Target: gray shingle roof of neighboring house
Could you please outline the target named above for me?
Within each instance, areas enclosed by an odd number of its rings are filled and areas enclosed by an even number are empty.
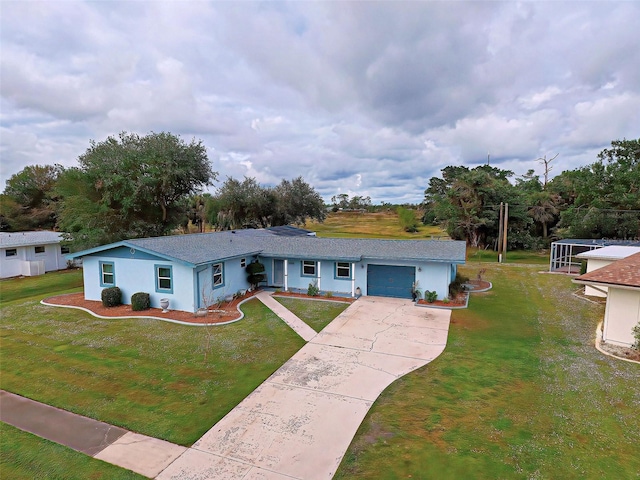
[[[12,248],[16,247],[60,243],[63,239],[61,234],[57,232],[47,231],[32,231],[28,232],[0,232],[0,248]]]
[[[106,250],[115,246],[124,245],[155,253],[195,265],[236,257],[256,255],[296,259],[358,261],[365,259],[424,261],[465,263],[466,242],[456,241],[424,240],[395,240],[320,238],[306,235],[296,236],[282,236],[265,229],[256,230],[243,230],[139,239],[135,239],[78,253],[72,256],[77,257]]]

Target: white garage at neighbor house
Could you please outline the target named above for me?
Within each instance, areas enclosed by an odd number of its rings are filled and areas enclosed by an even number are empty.
[[[630,348],[634,342],[633,329],[640,321],[640,252],[603,267],[584,274],[574,279],[573,282],[601,289],[605,286],[608,290],[603,326],[603,340],[612,344]]]
[[[246,266],[257,261],[265,266],[265,286],[280,288],[286,291],[306,291],[311,282],[321,291],[343,296],[369,295],[412,298],[412,288],[416,282],[422,291],[436,291],[439,299],[448,296],[449,285],[455,279],[458,264],[465,264],[466,243],[459,241],[425,240],[398,240],[319,238],[307,231],[290,227],[276,227],[268,229],[242,230],[128,240],[75,253],[68,258],[83,260],[85,299],[100,300],[102,289],[116,285],[123,291],[123,302],[128,303],[133,293],[141,292],[150,293],[152,307],[159,307],[161,298],[169,299],[171,309],[194,312],[210,304],[212,299],[219,299],[250,287]]]

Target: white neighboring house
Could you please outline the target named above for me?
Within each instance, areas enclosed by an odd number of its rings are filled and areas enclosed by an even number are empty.
[[[587,267],[586,274],[611,264],[616,261],[640,252],[640,247],[630,246],[622,246],[616,245],[614,246],[608,246],[581,253],[575,256],[578,258],[587,260]],[[596,288],[586,285],[584,291],[585,295],[601,297],[606,297],[608,288],[603,286]]]
[[[574,283],[589,285],[598,288],[607,287],[608,291],[603,326],[603,341],[625,347],[631,347],[634,342],[633,329],[640,321],[640,252],[606,266],[580,276],[574,279]]]
[[[6,278],[18,276],[31,276],[40,275],[50,271],[67,269],[67,261],[64,255],[69,254],[68,248],[61,245],[62,236],[59,232],[43,231],[33,231],[29,232],[0,232],[0,278]]]

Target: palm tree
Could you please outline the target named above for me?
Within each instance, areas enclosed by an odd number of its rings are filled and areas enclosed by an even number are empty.
[[[542,225],[543,233],[543,238],[547,238],[548,234],[548,224],[553,221],[555,217],[559,212],[557,206],[558,198],[557,196],[546,191],[539,191],[531,195],[531,206],[528,210],[528,215],[532,217],[534,221]]]

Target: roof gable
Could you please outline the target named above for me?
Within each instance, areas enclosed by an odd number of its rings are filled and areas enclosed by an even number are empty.
[[[640,288],[640,253],[637,253],[603,267],[582,275],[573,280],[579,283],[599,283],[611,285],[616,285],[628,287],[636,287]]]

